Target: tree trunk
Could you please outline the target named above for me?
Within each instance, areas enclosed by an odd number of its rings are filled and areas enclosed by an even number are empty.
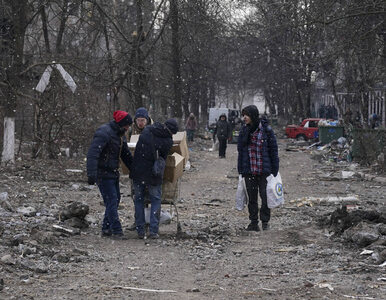
[[[11,8],[13,17],[12,21],[14,33],[14,38],[10,42],[10,48],[6,60],[9,59],[10,63],[6,75],[6,81],[8,82],[9,86],[5,88],[6,92],[6,98],[4,102],[5,115],[4,120],[4,136],[2,158],[2,163],[10,163],[14,164],[15,160],[15,124],[14,126],[15,118],[15,114],[17,107],[17,99],[20,86],[21,87],[20,74],[23,65],[24,43],[24,38],[27,25],[27,0],[21,0],[19,1],[9,1],[9,5]]]
[[[174,117],[182,118],[182,107],[181,102],[182,88],[181,73],[180,56],[179,33],[179,22],[178,7],[177,0],[170,0],[170,14],[172,34],[172,57],[173,79],[173,83],[174,99],[172,108]]]
[[[13,117],[5,117],[4,120],[4,133],[2,159],[2,163],[5,164],[14,164],[15,162],[15,118]]]

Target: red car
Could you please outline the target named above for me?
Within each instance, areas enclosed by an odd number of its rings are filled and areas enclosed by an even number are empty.
[[[318,122],[323,119],[319,118],[306,118],[308,119],[304,119],[300,125],[288,125],[286,128],[285,132],[288,138],[295,138],[299,140],[303,140],[314,139],[319,137],[318,132]]]

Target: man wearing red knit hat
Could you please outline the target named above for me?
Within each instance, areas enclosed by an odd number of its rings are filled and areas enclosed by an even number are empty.
[[[120,200],[119,177],[119,163],[120,158],[130,171],[133,159],[128,147],[125,134],[132,122],[131,116],[126,112],[117,110],[113,115],[114,120],[107,123],[98,128],[95,133],[87,155],[87,169],[88,183],[91,185],[97,183],[105,205],[105,213],[102,226],[102,236],[108,236],[114,239],[124,239],[121,225],[118,214],[118,207]]]

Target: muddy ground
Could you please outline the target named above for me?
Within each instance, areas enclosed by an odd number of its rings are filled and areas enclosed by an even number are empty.
[[[90,189],[86,182],[84,173],[75,173],[71,169],[86,170],[83,158],[44,162],[25,160],[18,161],[15,170],[0,169],[0,193],[3,193],[0,211],[0,299],[263,299],[386,299],[386,270],[382,260],[385,247],[385,235],[378,235],[375,241],[359,244],[337,234],[328,226],[330,215],[343,204],[357,211],[383,211],[385,206],[386,185],[384,179],[366,170],[347,163],[321,162],[311,159],[309,151],[286,151],[286,140],[279,140],[281,166],[280,170],[285,188],[285,205],[272,211],[270,231],[247,232],[243,229],[248,225],[248,214],[246,209],[242,212],[234,210],[237,181],[236,160],[237,156],[236,145],[228,145],[227,159],[218,159],[217,153],[208,151],[211,142],[198,139],[191,146],[191,169],[183,174],[177,206],[183,233],[178,236],[175,214],[171,224],[160,226],[160,240],[138,240],[134,232],[126,230],[133,223],[133,207],[127,175],[121,178],[122,203],[119,212],[128,240],[118,241],[100,237],[100,224],[104,210],[97,188]],[[88,220],[91,224],[79,234],[68,234],[55,229],[53,225],[71,228],[59,218],[60,211],[72,202],[83,202],[89,206]],[[347,179],[340,179],[341,170],[355,170],[356,175]],[[170,209],[170,205],[163,205],[163,209]],[[383,226],[382,221],[374,226]]]

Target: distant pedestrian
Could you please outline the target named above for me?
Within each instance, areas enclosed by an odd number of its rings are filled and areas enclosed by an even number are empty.
[[[168,154],[173,144],[172,135],[177,133],[178,129],[177,123],[175,119],[169,119],[163,124],[156,122],[152,125],[146,127],[140,136],[135,149],[133,164],[130,175],[133,180],[134,189],[135,215],[138,238],[143,239],[145,236],[145,216],[144,212],[145,192],[147,188],[151,204],[149,238],[155,239],[159,238],[158,234],[161,208],[161,197],[163,176],[157,176],[153,174],[152,169],[156,158],[155,153],[166,160]]]
[[[242,115],[245,123],[241,129],[239,135],[237,148],[238,152],[238,173],[244,177],[249,200],[248,207],[250,223],[246,229],[249,231],[259,231],[259,213],[262,224],[262,229],[266,231],[269,227],[270,215],[270,210],[267,204],[267,196],[266,192],[267,182],[266,178],[271,174],[277,176],[279,169],[279,164],[278,149],[275,135],[267,120],[263,118],[259,119],[259,111],[255,105],[246,106],[242,111]],[[258,207],[258,193],[260,194],[261,202],[260,211]]]
[[[105,213],[102,226],[102,236],[110,236],[115,239],[123,239],[124,237],[118,214],[118,208],[120,201],[119,174],[119,161],[121,159],[128,169],[131,169],[133,159],[128,147],[125,134],[132,122],[132,118],[127,112],[121,111],[115,111],[113,115],[114,120],[107,123],[98,128],[95,133],[87,155],[87,169],[88,183],[91,185],[97,183],[105,205]]]
[[[377,113],[376,115],[375,113],[371,115],[370,121],[370,125],[371,129],[374,129],[379,126],[379,123]]]
[[[188,141],[192,141],[194,140],[194,136],[195,132],[197,129],[197,121],[195,115],[192,113],[191,112],[186,122],[185,127],[187,134],[187,139]]]
[[[227,118],[225,114],[221,114],[220,117],[219,121],[217,121],[215,129],[214,134],[217,138],[219,142],[219,158],[225,158],[226,156],[227,141],[230,141],[232,136],[232,132],[231,125],[228,123]]]

